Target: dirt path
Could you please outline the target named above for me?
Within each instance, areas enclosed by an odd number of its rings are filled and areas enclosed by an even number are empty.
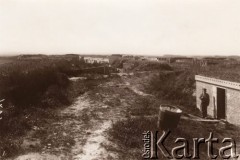
[[[38,151],[29,152],[23,155],[16,157],[15,160],[40,160],[44,159],[48,160],[58,160],[62,159],[67,160],[84,160],[107,159],[117,159],[115,154],[105,150],[102,144],[107,143],[107,135],[106,131],[110,128],[113,122],[118,120],[124,118],[125,112],[124,108],[131,99],[131,97],[127,97],[125,92],[132,92],[131,89],[126,88],[125,82],[119,80],[99,85],[97,88],[82,95],[77,98],[74,104],[66,108],[58,113],[58,117],[51,123],[46,126],[38,130],[30,131],[24,140],[26,148],[29,148],[37,144],[39,149]],[[38,138],[32,138],[37,134],[43,132],[47,132]]]
[[[110,126],[111,128],[111,121],[105,121],[100,127],[99,125],[99,129],[94,131],[93,132],[91,136],[87,138],[87,142],[86,143],[83,147],[83,153],[80,154],[74,157],[74,159],[82,160],[93,159],[100,159],[100,156],[102,160],[104,158],[102,157],[108,158],[104,156],[110,154],[106,152],[106,151],[101,145],[105,140],[106,142],[106,138],[104,134],[104,133]]]
[[[57,116],[47,120],[46,125],[42,126],[36,126],[35,129],[31,130],[24,140],[22,146],[29,149],[24,154],[15,158],[15,160],[96,160],[131,159],[139,159],[142,153],[141,150],[135,149],[127,149],[119,147],[118,146],[115,141],[109,141],[110,133],[108,136],[108,129],[110,129],[114,123],[113,129],[117,123],[114,122],[124,119],[125,120],[130,117],[132,121],[131,126],[135,124],[135,127],[141,126],[142,130],[142,123],[140,126],[138,119],[134,120],[136,118],[144,112],[144,121],[148,122],[149,116],[145,114],[148,110],[142,109],[140,113],[138,109],[134,111],[134,107],[139,105],[135,102],[140,98],[149,98],[149,94],[144,93],[144,89],[138,86],[135,81],[140,82],[140,78],[136,79],[135,77],[123,76],[124,77],[112,79],[109,81],[103,82],[96,87],[80,96],[76,99],[75,103],[68,107],[56,113]],[[225,124],[220,124],[210,123],[192,115],[183,115],[182,120],[178,127],[181,128],[177,134],[184,133],[184,135],[201,135],[198,133],[208,133],[212,128],[216,128],[216,137],[225,137],[231,135],[239,135],[238,131],[234,128],[227,130]],[[137,132],[131,133],[128,137],[139,138],[138,129]],[[157,112],[149,113],[150,117],[157,116]],[[150,123],[146,128],[153,126],[153,127],[157,126],[154,123]],[[190,127],[194,128],[192,130],[186,129]],[[118,135],[119,131],[118,129],[115,135]],[[205,152],[200,154],[204,156]],[[35,148],[32,151],[31,148]],[[238,148],[239,154],[239,145]]]

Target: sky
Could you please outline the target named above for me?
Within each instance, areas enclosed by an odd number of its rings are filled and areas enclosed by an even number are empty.
[[[132,54],[161,55],[168,54],[191,55],[240,55],[240,0],[0,0],[0,54],[38,53],[49,54],[61,54],[66,53],[89,54],[111,54],[115,53]]]

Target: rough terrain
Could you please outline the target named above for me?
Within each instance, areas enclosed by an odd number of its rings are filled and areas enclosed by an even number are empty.
[[[148,82],[150,73],[145,73],[142,75],[135,75],[131,74],[117,75],[106,79],[95,87],[81,95],[75,100],[75,103],[63,109],[56,110],[52,117],[48,118],[45,124],[34,127],[24,138],[22,145],[26,152],[14,158],[16,160],[40,160],[44,159],[49,160],[96,160],[127,159],[136,160],[141,158],[143,144],[141,135],[144,130],[156,130],[156,121],[158,113],[159,101],[153,96],[146,93],[143,88],[143,84]],[[214,137],[218,137],[220,141],[225,137],[232,137],[236,140],[238,153],[240,152],[239,148],[240,136],[239,127],[226,124],[218,121],[210,120],[205,120],[188,112],[186,106],[180,106],[185,108],[184,112],[178,127],[172,134],[168,142],[170,147],[173,147],[175,138],[179,137],[185,137],[190,140],[196,137],[202,137],[207,138],[210,132],[214,132]],[[206,152],[206,146],[203,146],[200,151],[201,159],[208,159]],[[149,100],[149,102],[156,102],[157,104],[146,105],[144,100]],[[217,152],[217,148],[221,147],[221,143],[215,145],[214,152]],[[144,99],[138,106],[139,99]],[[141,106],[146,106],[151,108],[145,108]],[[190,141],[190,147],[193,143]],[[163,156],[159,159],[165,159]]]
[[[103,146],[108,143],[106,132],[111,126],[116,121],[126,118],[127,106],[134,102],[134,97],[144,94],[136,88],[131,87],[130,83],[125,81],[124,78],[116,77],[109,81],[107,81],[99,85],[95,88],[79,96],[76,100],[74,104],[62,110],[57,110],[53,117],[45,124],[41,126],[37,126],[28,133],[23,142],[22,147],[29,151],[33,150],[33,152],[29,152],[23,155],[21,155],[15,158],[17,160],[35,160],[50,159],[54,160],[63,159],[89,160],[94,159],[116,159],[117,157],[116,153],[107,152]]]

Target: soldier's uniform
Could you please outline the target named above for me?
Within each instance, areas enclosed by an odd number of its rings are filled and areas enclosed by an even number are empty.
[[[202,93],[200,97],[201,102],[201,106],[202,116],[203,118],[207,117],[207,108],[209,104],[210,99],[209,101],[209,95],[206,93]]]

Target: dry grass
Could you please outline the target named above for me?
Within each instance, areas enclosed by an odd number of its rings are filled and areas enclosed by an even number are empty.
[[[117,153],[119,159],[129,159],[133,160],[142,159],[143,141],[142,142],[143,135],[141,134],[145,131],[152,131],[161,130],[157,126],[157,117],[159,106],[160,104],[165,103],[177,105],[182,109],[184,115],[189,114],[194,114],[196,115],[200,113],[194,106],[184,105],[179,105],[179,103],[175,101],[170,98],[166,99],[163,97],[157,98],[153,96],[147,97],[140,96],[135,94],[135,102],[130,105],[127,109],[131,115],[126,119],[117,121],[109,131],[109,139],[112,143],[103,145],[107,150],[112,152]],[[193,146],[193,138],[203,138],[208,139],[210,132],[213,132],[215,138],[219,138],[219,142],[221,142],[223,138],[227,137],[231,137],[235,140],[237,144],[240,143],[240,137],[239,133],[240,129],[239,127],[228,124],[217,123],[199,122],[191,120],[181,119],[177,129],[171,132],[170,136],[169,136],[165,146],[171,151],[172,147],[177,146],[175,143],[176,138],[185,138],[189,141],[190,147],[190,153],[193,153],[192,144]],[[191,95],[194,90],[194,84],[186,80],[190,75],[184,72],[179,72],[184,74],[177,75],[181,79],[175,79],[176,77],[171,78],[173,79],[165,78],[172,85],[167,85],[165,89],[173,87],[172,94],[176,88],[172,84],[177,84],[183,86],[191,89]],[[200,159],[208,159],[207,152],[207,144],[200,144]],[[142,74],[138,74],[137,77],[126,78],[132,85],[139,84],[134,81],[140,79],[146,75]],[[218,149],[223,145],[220,143],[218,144],[214,145],[214,153],[218,154]],[[168,159],[163,156],[161,152],[159,152],[159,159]],[[177,82],[171,83],[170,81],[174,80],[174,78]],[[155,85],[165,85],[159,82]],[[180,91],[178,96],[183,96]],[[145,87],[140,87],[144,90]],[[194,97],[192,103],[194,103]]]
[[[109,140],[113,142],[117,146],[111,145],[105,146],[108,150],[116,153],[119,155],[119,159],[141,159],[143,146],[142,135],[143,131],[161,131],[157,126],[157,117],[155,116],[151,117],[147,117],[142,114],[142,116],[140,116],[116,122],[113,126],[109,131]],[[180,144],[175,144],[176,138],[185,138],[189,141],[190,149],[190,153],[193,153],[193,138],[203,138],[208,139],[210,132],[213,132],[215,138],[218,138],[220,142],[226,137],[231,137],[237,142],[235,143],[240,143],[239,128],[235,126],[228,124],[225,125],[217,123],[200,122],[189,120],[181,119],[177,129],[171,132],[170,136],[168,138],[165,143],[165,146],[167,146],[167,149],[171,151],[172,148]],[[208,159],[207,152],[207,144],[201,144],[200,147],[200,159]],[[218,149],[223,145],[220,143],[214,145],[214,153],[218,154]],[[159,159],[169,159],[164,157],[160,151],[158,150]],[[146,108],[141,107],[139,113],[146,113]],[[159,133],[159,137],[160,135],[163,133]]]

